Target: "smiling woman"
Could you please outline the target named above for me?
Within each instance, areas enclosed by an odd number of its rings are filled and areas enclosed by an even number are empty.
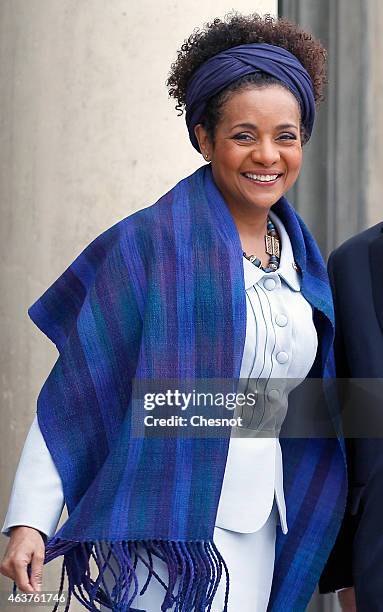
[[[315,113],[315,104],[323,99],[326,53],[321,43],[287,20],[253,15],[246,17],[233,13],[224,20],[216,19],[202,31],[196,29],[182,47],[167,81],[170,93],[178,100],[177,109],[186,108],[186,118],[191,142],[211,164],[213,176],[236,223],[245,253],[253,253],[252,259],[265,269],[275,269],[274,253],[268,253],[264,246],[269,210],[292,186],[298,177],[302,161],[302,146],[310,139]]]
[[[12,528],[11,543],[0,570],[30,593],[26,566],[18,562],[36,551],[35,566],[40,571],[42,541],[36,541],[36,529],[50,536],[45,549],[45,563],[63,555],[62,585],[67,573],[69,601],[73,594],[86,609],[158,612],[267,612],[304,611],[335,539],[344,510],[346,482],[342,442],[337,438],[279,440],[275,429],[288,410],[288,394],[306,377],[333,377],[333,307],[326,269],[313,237],[284,195],[300,174],[303,146],[311,136],[317,103],[323,96],[325,52],[321,44],[293,23],[268,16],[232,14],[195,31],[181,47],[167,83],[180,111],[185,107],[189,138],[208,163],[181,181],[154,204],[123,219],[96,238],[28,310],[33,321],[57,345],[60,355],[38,397],[37,419],[25,445],[25,459],[12,493],[22,500],[29,498],[26,482],[34,482],[35,517],[9,510],[2,532]],[[134,395],[134,381],[156,381],[172,379],[183,393],[193,381],[221,381],[226,392],[252,394],[255,403],[236,406],[230,429],[216,437],[200,434],[212,415],[207,412],[195,438],[183,437],[181,420],[175,437],[134,435],[136,421],[145,415],[144,403]],[[48,460],[40,480],[28,472],[45,450]],[[67,503],[69,518],[55,534],[63,501]],[[330,415],[337,424],[337,407],[329,404]],[[56,491],[56,501],[47,501],[47,491]],[[91,558],[99,575],[92,577]]]

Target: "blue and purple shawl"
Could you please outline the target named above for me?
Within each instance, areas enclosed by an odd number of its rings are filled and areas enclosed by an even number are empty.
[[[148,585],[138,584],[135,572],[139,544],[146,554],[139,560],[148,566],[148,579],[156,579],[151,570],[152,555],[160,556],[168,565],[169,575],[161,610],[166,611],[177,601],[176,610],[186,612],[208,610],[221,575],[229,579],[226,564],[212,539],[230,438],[149,438],[132,436],[132,385],[134,379],[172,379],[239,378],[245,338],[246,312],[241,242],[233,218],[212,177],[210,165],[205,165],[183,180],[151,206],[126,217],[93,240],[27,312],[33,321],[55,344],[60,354],[39,394],[37,408],[39,426],[61,478],[69,517],[56,534],[47,542],[45,563],[63,555],[61,590],[67,573],[69,600],[73,594],[87,610],[97,610],[95,603],[102,603],[113,610],[128,611],[135,595]],[[274,578],[269,606],[269,611],[305,610],[338,531],[344,508],[346,489],[345,461],[339,439],[283,439],[284,477],[289,529],[287,536],[278,530]],[[325,267],[313,238],[284,196],[272,207],[287,229],[302,276],[301,291],[314,308],[314,320],[319,336],[318,355],[310,376],[333,377],[333,306]],[[113,556],[120,569],[111,593],[103,583],[103,574]],[[95,580],[90,576],[89,561],[95,562],[99,574]],[[100,546],[100,541],[108,545],[108,556]],[[180,585],[173,594],[178,575]]]

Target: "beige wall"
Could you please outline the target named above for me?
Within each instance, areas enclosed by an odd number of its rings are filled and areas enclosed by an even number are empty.
[[[57,356],[56,350],[27,317],[27,309],[96,235],[132,211],[149,205],[180,178],[196,169],[203,162],[188,142],[183,118],[178,117],[164,84],[177,49],[193,28],[232,9],[233,0],[139,0],[2,0],[0,4],[0,128],[1,276],[2,290],[0,326],[1,349],[1,416],[0,471],[1,475],[0,518],[2,525],[17,463],[24,439],[35,412],[36,397]],[[247,13],[254,11],[276,13],[277,0],[236,0],[235,9]],[[44,569],[44,589],[56,588],[59,562]],[[0,576],[0,589],[10,588],[11,582]],[[1,557],[8,541],[3,535],[0,539]]]

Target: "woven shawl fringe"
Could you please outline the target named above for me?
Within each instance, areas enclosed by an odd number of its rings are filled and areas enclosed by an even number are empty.
[[[64,612],[68,612],[73,595],[87,610],[100,612],[95,603],[102,604],[107,608],[117,612],[129,612],[133,601],[137,594],[143,595],[152,579],[157,579],[164,587],[164,598],[160,607],[161,612],[169,610],[173,612],[209,612],[223,572],[226,578],[225,600],[223,612],[228,611],[229,575],[227,565],[214,543],[209,541],[190,541],[186,542],[158,540],[120,541],[97,541],[75,542],[53,537],[46,546],[44,564],[63,554],[63,560],[59,592],[59,597],[64,591],[65,572],[68,580],[68,596]],[[168,579],[166,584],[153,569],[153,556],[157,556],[166,563],[168,571]],[[136,567],[138,562],[143,563],[148,571],[147,579],[142,586],[138,582]],[[105,573],[108,569],[113,577],[114,585],[110,591],[105,582]],[[91,579],[90,559],[93,559],[98,571],[97,579]],[[117,562],[118,570],[114,567],[110,563],[112,559]],[[59,604],[51,611],[56,612]]]

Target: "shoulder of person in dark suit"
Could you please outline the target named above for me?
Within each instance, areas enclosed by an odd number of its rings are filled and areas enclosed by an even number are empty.
[[[375,225],[368,228],[344,241],[340,246],[333,250],[329,257],[328,264],[329,268],[333,265],[342,265],[342,258],[352,256],[353,250],[367,247],[371,241],[380,235],[383,231],[383,221]],[[352,265],[352,264],[345,261],[343,265]]]

